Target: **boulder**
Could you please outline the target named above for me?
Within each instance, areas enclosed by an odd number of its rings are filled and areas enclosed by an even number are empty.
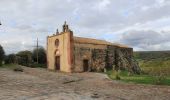
[[[14,71],[19,72],[23,72],[23,68],[19,67],[17,67],[13,69]]]

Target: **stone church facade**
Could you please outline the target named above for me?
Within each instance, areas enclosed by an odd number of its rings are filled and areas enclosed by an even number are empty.
[[[132,61],[133,49],[127,46],[119,44],[107,42],[108,41],[94,39],[79,37],[77,37],[73,36],[73,31],[70,30],[68,24],[67,26],[66,22],[64,23],[62,32],[59,33],[58,31],[54,34],[52,36],[48,36],[47,39],[47,59],[48,69],[51,70],[57,70],[65,72],[79,72],[92,71],[96,71],[100,72],[107,68],[113,68],[113,67],[118,70],[119,69],[131,69],[132,63]]]

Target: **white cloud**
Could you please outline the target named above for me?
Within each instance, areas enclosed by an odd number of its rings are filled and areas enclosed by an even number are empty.
[[[101,2],[96,3],[96,6],[95,4],[94,9],[96,9],[100,11],[103,11],[107,9],[110,3],[110,0],[101,0]]]

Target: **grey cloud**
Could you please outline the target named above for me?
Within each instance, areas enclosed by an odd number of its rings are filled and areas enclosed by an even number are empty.
[[[124,43],[129,45],[133,47],[141,48],[143,50],[160,50],[165,49],[164,46],[165,48],[165,44],[170,42],[169,37],[170,37],[170,33],[168,32],[157,32],[150,30],[139,30],[141,31],[131,30],[133,31],[124,32],[126,33],[122,34],[121,41]]]
[[[44,32],[48,32],[48,29],[45,27],[40,26],[42,27],[35,27],[28,25],[19,25],[14,28],[16,28],[20,30],[21,31],[25,31],[29,32],[33,33],[31,32],[35,33],[35,32],[39,33]]]
[[[85,27],[89,29],[89,28],[94,29],[106,28],[108,31],[108,29],[111,31],[117,31],[125,28],[131,26],[135,25],[136,23],[145,24],[145,23],[161,19],[162,18],[168,17],[170,16],[169,12],[170,8],[170,2],[167,1],[163,3],[164,5],[160,7],[156,6],[155,7],[156,1],[154,0],[141,0],[140,2],[137,0],[122,0],[112,1],[110,0],[110,4],[106,7],[109,8],[101,12],[99,9],[92,9],[96,6],[94,5],[98,5],[99,1],[97,2],[90,2],[90,4],[94,6],[89,6],[85,3],[80,6],[78,6],[79,10],[76,12],[79,12],[79,16],[81,16],[81,20],[77,21],[77,26]],[[144,11],[143,12],[142,7],[148,7],[148,9]]]
[[[124,28],[130,25],[134,25],[136,23],[145,23],[146,21],[150,21],[155,20],[162,17],[169,16],[170,14],[168,13],[170,8],[169,3],[166,3],[166,5],[161,7],[162,8],[150,8],[146,11],[139,10],[144,6],[151,6],[155,4],[155,0],[141,0],[140,2],[137,0],[119,0],[115,1],[107,0],[91,0],[81,1],[77,0],[77,2],[73,1],[74,0],[67,2],[69,1],[52,0],[48,2],[45,0],[37,0],[35,3],[34,0],[21,0],[11,1],[7,0],[5,4],[0,5],[8,10],[5,11],[11,11],[15,14],[12,15],[15,17],[23,23],[23,22],[30,24],[30,22],[39,22],[37,23],[44,25],[47,21],[48,25],[50,21],[52,25],[55,25],[54,22],[62,24],[61,23],[65,20],[73,20],[76,22],[72,22],[78,25],[79,26],[89,28],[104,28],[102,27],[108,28],[111,30],[118,30],[122,28]],[[100,8],[101,3],[105,1],[108,1],[107,8],[107,9],[101,11],[101,9],[105,9],[104,8]],[[77,20],[77,17],[80,17],[80,20]],[[75,11],[75,9],[77,14],[75,15],[74,16]],[[6,8],[6,5],[10,5],[8,6]],[[22,20],[20,20],[23,19],[24,17],[24,21]]]
[[[32,43],[32,38],[36,38],[35,33],[41,33],[38,37],[42,39],[43,43],[46,43],[46,36],[54,33],[57,27],[61,31],[61,26],[66,19],[69,24],[75,33],[75,34],[79,36],[83,36],[99,38],[104,38],[108,40],[114,41],[111,37],[115,39],[119,40],[121,33],[115,33],[118,31],[122,31],[127,28],[130,27],[134,28],[137,23],[146,28],[148,26],[147,22],[152,22],[155,27],[154,22],[161,19],[170,17],[170,13],[169,12],[170,8],[170,4],[169,0],[161,0],[162,2],[156,2],[160,0],[100,0],[48,0],[50,1],[44,0],[0,0],[0,7],[1,5],[0,14],[0,19],[3,23],[7,30],[4,32],[0,30],[0,34],[5,34],[12,35],[11,39],[15,42],[17,38],[18,39],[26,38],[28,42]],[[137,36],[136,37],[134,33],[134,38],[128,36],[129,32],[126,36],[122,37],[126,40],[122,41],[136,47],[144,47],[146,43],[144,42],[149,42],[150,45],[157,45],[158,43],[157,40],[161,41],[162,44],[168,40],[163,35],[166,33],[158,33],[153,31],[149,31],[150,37],[143,33],[143,37]],[[0,41],[5,40],[1,36]],[[161,27],[165,26],[164,21]],[[156,41],[151,35],[157,39]],[[16,46],[20,46],[18,42]],[[104,37],[103,34],[108,34]],[[144,40],[143,42],[137,40]],[[141,30],[145,29],[141,27]],[[135,33],[141,33],[133,31]],[[139,46],[135,44],[141,44]],[[144,37],[149,37],[147,39]],[[151,38],[152,41],[148,39]],[[144,31],[142,32],[149,33]],[[17,35],[15,36],[11,34]],[[150,29],[153,30],[155,29]],[[110,33],[110,38],[109,36]]]

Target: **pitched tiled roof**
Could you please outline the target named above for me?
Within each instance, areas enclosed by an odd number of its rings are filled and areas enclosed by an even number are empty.
[[[107,45],[112,45],[120,47],[129,48],[128,46],[122,44],[107,42],[109,41],[95,39],[88,38],[78,37],[74,37],[74,42],[77,43],[81,43],[90,44],[94,44]]]

